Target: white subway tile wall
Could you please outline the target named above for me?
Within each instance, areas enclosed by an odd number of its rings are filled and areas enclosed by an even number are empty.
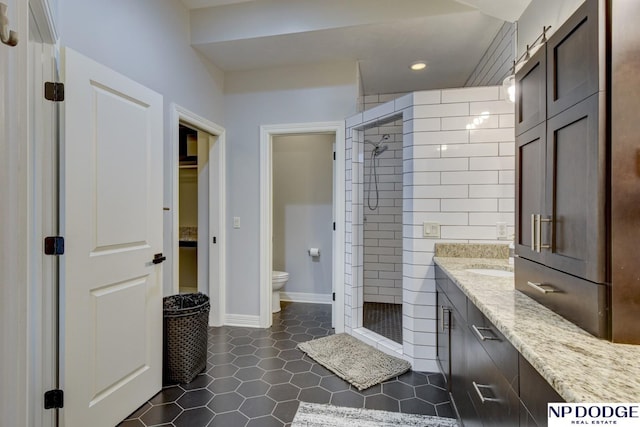
[[[513,104],[502,100],[503,91],[497,86],[425,91],[401,96],[379,107],[380,96],[366,96],[364,102],[365,108],[376,107],[373,112],[364,112],[347,120],[347,222],[345,284],[345,324],[347,333],[362,327],[362,306],[365,301],[403,302],[403,355],[413,363],[414,369],[437,370],[434,334],[436,330],[434,247],[435,242],[498,242],[496,222],[506,222],[509,236],[514,233],[514,188],[515,150],[513,122]],[[366,191],[371,146],[364,143],[365,138],[377,142],[384,133],[390,134],[389,149],[380,156],[379,179],[380,205],[374,213],[367,208]],[[423,238],[423,222],[440,223],[441,239]],[[396,118],[402,113],[402,127]]]
[[[372,165],[371,153],[374,146],[364,143],[364,168],[365,198],[363,206],[364,222],[364,302],[372,302],[402,304],[402,221],[403,179],[402,169],[403,161],[403,124],[402,119],[379,126],[366,129],[364,133],[365,140],[386,145],[389,148],[376,158],[375,175]],[[395,112],[394,102],[388,102],[369,111],[381,111],[382,106],[390,106],[389,115]],[[376,198],[375,179],[376,174],[378,181],[378,189]],[[388,139],[382,140],[384,135],[388,135]]]

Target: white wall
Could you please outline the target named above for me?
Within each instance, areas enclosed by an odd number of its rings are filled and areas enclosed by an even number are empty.
[[[507,222],[509,233],[513,233],[514,215],[514,104],[505,101],[500,86],[414,92],[347,119],[346,164],[346,204],[345,329],[349,334],[362,327],[363,285],[363,218],[364,206],[363,141],[366,128],[395,119],[402,114],[404,132],[403,175],[403,337],[402,354],[412,362],[415,370],[436,371],[436,323],[435,275],[433,262],[434,244],[440,241],[473,242],[497,241],[496,222]],[[440,223],[441,239],[423,238],[422,227],[424,222]],[[386,343],[378,341],[370,343],[384,350]],[[366,340],[371,338],[356,331],[359,337]]]
[[[519,57],[525,52],[527,44],[532,44],[535,39],[541,34],[543,26],[553,26],[547,35],[550,35],[558,29],[585,0],[532,0],[521,16],[518,20],[518,39],[517,48]]]
[[[515,56],[515,24],[509,22],[505,22],[496,35],[485,53],[465,83],[465,87],[478,86],[501,85],[503,81],[508,75],[512,74],[512,67]]]
[[[189,14],[181,2],[173,0],[58,0],[59,27],[62,46],[67,46],[162,94],[164,98],[164,135],[165,159],[164,206],[172,207],[172,175],[169,163],[171,150],[170,117],[170,104],[175,103],[211,121],[223,125],[223,74],[190,47]],[[165,234],[164,253],[170,255],[172,246],[171,211],[164,211],[164,230]],[[163,268],[165,293],[171,292],[172,262],[165,262]]]
[[[341,120],[354,113],[358,94],[355,63],[340,63],[327,65],[296,67],[228,73],[225,77],[225,127],[227,131],[227,170],[228,204],[227,215],[228,220],[227,241],[227,314],[258,316],[259,310],[259,131],[260,125],[333,121]],[[238,229],[233,229],[232,217],[240,217],[242,226]]]
[[[315,301],[319,295],[325,296],[332,294],[332,278],[333,234],[332,230],[333,214],[333,146],[335,135],[286,135],[273,137],[273,217],[273,269],[288,272],[290,276],[282,296],[284,300],[298,300]],[[320,248],[320,257],[310,257],[307,250],[311,247]]]

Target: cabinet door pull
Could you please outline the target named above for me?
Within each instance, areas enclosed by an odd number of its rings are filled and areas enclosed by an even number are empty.
[[[552,222],[552,218],[542,218],[541,215],[538,215],[538,252],[540,252],[540,249],[550,249],[552,245],[546,245],[542,244],[542,223],[547,223],[551,224]],[[553,226],[551,229],[552,233],[553,231]]]
[[[446,313],[448,317],[450,313],[450,309],[445,308],[444,306],[440,306],[441,310],[441,329],[443,333],[448,325],[448,321],[446,324],[445,321],[445,313]]]
[[[490,402],[495,402],[499,401],[499,399],[486,397],[481,392],[480,388],[487,388],[491,389],[491,386],[487,385],[478,384],[474,381],[472,381],[472,384],[476,392],[480,399],[481,403]]]
[[[535,214],[531,214],[531,249],[532,251],[536,251],[536,216]]]
[[[546,284],[531,282],[532,281],[527,281],[527,285],[528,285],[534,289],[544,294],[551,293],[558,293],[559,291],[555,289],[550,285]]]
[[[480,331],[492,331],[491,328],[485,327],[478,327],[475,325],[471,325],[473,331],[474,331],[481,341],[490,340],[499,340],[499,338],[494,336],[491,336],[485,335]]]

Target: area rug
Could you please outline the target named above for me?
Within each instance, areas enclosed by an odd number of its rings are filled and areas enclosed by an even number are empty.
[[[349,408],[311,403],[301,402],[292,423],[291,427],[319,427],[323,426],[342,427],[380,427],[384,426],[403,427],[458,427],[457,421],[453,419],[414,414],[408,414],[358,408]]]
[[[333,372],[338,376],[352,384],[361,391],[386,380],[402,374],[410,369],[411,365],[407,361],[388,355],[377,349],[360,341],[352,336],[345,333],[341,333],[301,343],[297,347],[317,362]]]

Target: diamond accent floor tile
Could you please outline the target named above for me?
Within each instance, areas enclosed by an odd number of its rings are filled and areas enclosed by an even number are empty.
[[[443,376],[438,373],[424,373],[412,371],[361,392],[326,369],[295,348],[297,343],[332,334],[331,323],[331,307],[327,305],[282,302],[282,312],[274,314],[272,327],[268,329],[257,329],[224,326],[210,329],[208,339],[208,364],[206,372],[197,376],[192,383],[168,386],[124,420],[119,426],[158,427],[162,425],[198,427],[232,426],[237,427],[282,427],[289,426],[297,410],[300,401],[328,403],[338,406],[375,409],[452,417],[454,413],[446,391]]]

